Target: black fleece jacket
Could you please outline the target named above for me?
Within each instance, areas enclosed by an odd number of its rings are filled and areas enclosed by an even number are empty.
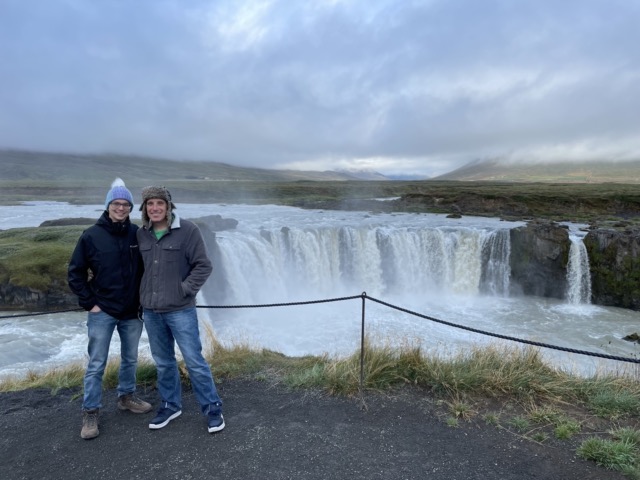
[[[143,269],[136,237],[137,225],[131,223],[128,217],[123,223],[112,222],[106,210],[95,224],[84,231],[78,241],[71,257],[68,269],[68,284],[73,293],[77,294],[79,305],[88,311],[97,305],[108,314],[119,319],[129,319],[137,317],[139,305],[139,287]],[[89,268],[94,276],[89,280]]]

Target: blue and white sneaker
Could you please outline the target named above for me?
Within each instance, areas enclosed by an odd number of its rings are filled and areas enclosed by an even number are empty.
[[[225,426],[225,424],[221,409],[219,405],[215,405],[212,409],[210,409],[207,415],[208,419],[208,432],[213,433],[221,431]]]
[[[182,412],[181,410],[175,411],[171,409],[166,407],[161,407],[156,416],[152,419],[149,425],[149,429],[160,429],[164,427],[172,420],[180,416]]]

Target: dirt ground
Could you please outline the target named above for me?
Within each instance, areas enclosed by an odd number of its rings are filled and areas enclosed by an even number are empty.
[[[161,430],[150,431],[148,423],[155,413],[139,415],[117,410],[115,391],[104,392],[99,437],[88,441],[80,438],[81,418],[81,397],[78,390],[60,392],[53,397],[47,389],[0,394],[0,472],[3,479],[212,479],[342,479],[525,480],[529,479],[578,480],[624,479],[622,475],[576,457],[574,448],[566,444],[539,444],[507,430],[486,424],[480,417],[451,428],[434,398],[421,389],[405,387],[386,394],[367,393],[363,399],[343,398],[306,390],[290,390],[283,386],[253,380],[239,379],[217,383],[224,402],[225,431],[210,435],[192,392],[186,389],[183,395],[183,415]],[[158,405],[157,391],[139,391],[141,397]]]

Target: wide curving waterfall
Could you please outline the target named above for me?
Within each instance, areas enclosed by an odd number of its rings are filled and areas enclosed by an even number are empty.
[[[509,229],[492,230],[473,228],[405,228],[378,226],[335,226],[337,227],[263,229],[257,234],[238,234],[226,232],[217,236],[214,244],[208,247],[215,252],[217,263],[215,283],[219,288],[208,294],[228,303],[257,303],[303,296],[318,298],[357,293],[364,291],[373,296],[403,295],[420,296],[438,294],[475,294],[507,295],[509,290]]]
[[[581,237],[574,235],[570,235],[571,244],[567,269],[567,291],[566,295],[567,301],[571,304],[589,304],[591,301],[591,283],[588,253]]]
[[[512,229],[525,223],[478,217],[449,218],[435,214],[374,214],[367,212],[321,211],[278,206],[177,204],[183,218],[200,219],[204,224],[212,213],[239,220],[236,229],[215,233],[204,230],[215,270],[198,299],[198,315],[223,344],[245,343],[290,355],[350,355],[360,347],[362,314],[366,309],[366,335],[373,341],[391,345],[419,345],[424,351],[445,355],[479,345],[492,344],[496,339],[356,298],[365,290],[367,294],[409,310],[461,326],[577,349],[638,358],[640,345],[622,340],[624,336],[637,331],[639,312],[588,304],[588,271],[578,225],[567,225],[572,235],[576,235],[566,299],[523,296],[510,273]],[[0,321],[0,375],[23,374],[86,359],[86,313],[69,312],[21,319],[8,318]],[[100,216],[104,205],[79,206],[56,203],[0,207],[0,228],[36,227],[46,219]],[[543,349],[542,353],[552,364],[590,374],[604,368],[620,371],[625,366],[618,362]],[[333,297],[351,297],[330,302],[310,302],[292,306],[285,302],[329,299]],[[140,355],[149,355],[147,336],[143,331]],[[269,304],[270,308],[205,308],[209,306],[251,307],[256,304]],[[111,352],[119,352],[118,337],[114,336]]]

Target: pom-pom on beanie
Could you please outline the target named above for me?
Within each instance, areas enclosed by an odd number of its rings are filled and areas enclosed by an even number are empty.
[[[128,201],[133,208],[133,197],[130,191],[126,187],[124,181],[120,178],[116,178],[112,184],[110,189],[106,196],[105,203],[105,209],[108,209],[110,203],[115,200],[120,199]]]
[[[175,204],[172,201],[171,195],[168,189],[163,186],[149,186],[142,189],[142,203],[140,207],[142,220],[145,225],[148,225],[150,221],[146,209],[146,202],[150,199],[159,199],[164,200],[167,204],[167,220],[170,225],[172,221],[172,210],[176,208]]]

